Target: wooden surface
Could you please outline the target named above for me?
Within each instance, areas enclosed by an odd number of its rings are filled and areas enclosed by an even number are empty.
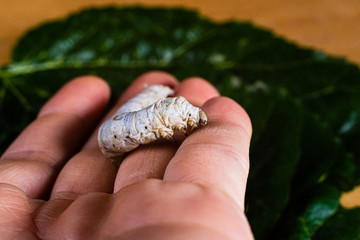
[[[283,36],[301,45],[313,47],[324,51],[330,54],[345,57],[351,61],[360,64],[360,0],[250,0],[147,0],[136,1],[124,0],[111,1],[103,0],[0,0],[0,65],[9,62],[11,49],[19,37],[28,29],[49,20],[58,18],[79,10],[84,7],[114,4],[121,6],[130,5],[157,6],[180,6],[198,10],[203,15],[217,21],[233,19],[250,21],[258,25],[273,30],[279,35]],[[360,187],[352,193],[344,195],[341,203],[349,207],[360,206]]]

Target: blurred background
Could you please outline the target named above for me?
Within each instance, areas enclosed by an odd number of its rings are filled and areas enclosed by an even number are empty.
[[[99,6],[113,4],[122,6],[127,5],[162,6],[180,6],[197,10],[203,15],[216,21],[224,21],[233,19],[249,21],[272,30],[278,34],[296,42],[301,45],[313,47],[334,55],[345,57],[353,62],[360,63],[360,0],[294,0],[290,1],[282,0],[221,0],[139,0],[135,1],[127,0],[50,0],[0,0],[0,65],[8,62],[12,46],[24,31],[45,21],[58,18],[87,6]]]
[[[280,0],[221,0],[144,0],[140,1],[122,0],[115,1],[101,0],[30,0],[0,0],[0,65],[10,62],[10,55],[12,47],[25,31],[44,22],[62,17],[86,7],[110,5],[127,6],[131,5],[152,6],[183,7],[199,11],[202,15],[215,21],[239,20],[244,21],[249,21],[259,26],[272,30],[278,35],[286,38],[302,46],[315,48],[332,55],[343,57],[356,64],[360,64],[360,0],[294,0],[290,1]],[[349,194],[343,195],[342,204],[349,207],[360,206],[360,187]]]

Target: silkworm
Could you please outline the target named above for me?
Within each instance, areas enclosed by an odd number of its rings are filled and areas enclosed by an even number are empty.
[[[205,112],[189,103],[184,97],[167,97],[175,93],[170,87],[159,85],[147,86],[144,91],[135,96],[118,109],[116,113],[109,119],[103,123],[98,132],[98,140],[99,146],[104,155],[115,161],[117,161],[123,157],[125,153],[132,151],[140,145],[150,143],[158,139],[172,139],[175,130],[186,134],[187,130],[206,125],[208,120]]]

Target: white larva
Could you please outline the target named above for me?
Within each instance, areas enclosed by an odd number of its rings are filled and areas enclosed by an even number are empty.
[[[147,144],[161,138],[168,139],[172,139],[175,130],[186,133],[188,127],[193,128],[199,126],[207,125],[207,114],[199,108],[192,105],[183,97],[166,97],[175,93],[168,86],[156,85],[145,87],[145,90],[131,99],[118,109],[112,118],[103,123],[99,130],[98,137],[99,146],[104,155],[116,161],[122,158],[125,153],[133,150],[141,144]]]

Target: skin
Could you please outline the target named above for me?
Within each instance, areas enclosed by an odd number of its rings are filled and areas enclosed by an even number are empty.
[[[251,231],[244,213],[244,197],[249,165],[248,160],[249,144],[252,132],[250,120],[245,111],[233,100],[219,96],[215,88],[203,79],[197,78],[190,78],[180,83],[171,75],[160,72],[150,72],[139,77],[121,96],[114,107],[103,119],[107,119],[125,102],[142,90],[144,84],[164,84],[174,88],[177,96],[184,96],[194,105],[201,107],[207,113],[209,121],[207,126],[195,130],[185,139],[169,142],[158,142],[148,145],[144,145],[132,152],[125,158],[119,169],[100,152],[97,145],[97,130],[102,121],[103,112],[109,100],[110,92],[109,88],[103,80],[92,76],[80,77],[68,83],[54,96],[44,106],[37,117],[9,147],[0,160],[0,235],[2,239],[176,239],[218,239],[253,239]]]

